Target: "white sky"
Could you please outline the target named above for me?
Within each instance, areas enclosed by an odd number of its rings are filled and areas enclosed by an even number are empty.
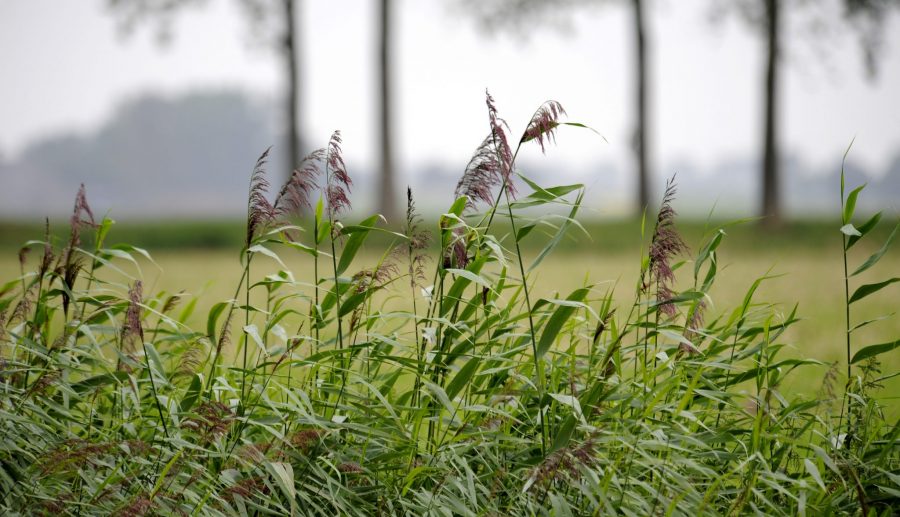
[[[549,98],[561,101],[573,119],[596,127],[610,143],[574,129],[561,135],[558,156],[566,165],[609,161],[621,167],[630,167],[632,92],[630,12],[617,4],[580,12],[569,29],[538,28],[526,42],[516,35],[480,36],[477,25],[452,8],[450,0],[397,0],[395,43],[397,51],[397,152],[406,171],[434,161],[463,165],[487,129],[483,90],[488,87],[514,132],[519,132],[537,105]],[[33,139],[61,130],[93,130],[110,117],[118,103],[146,91],[175,93],[204,88],[237,87],[275,99],[281,92],[281,67],[272,50],[251,44],[250,32],[233,1],[216,0],[178,16],[171,45],[160,48],[151,25],[123,40],[103,0],[4,0],[0,5],[0,157],[13,158]],[[762,134],[762,41],[737,17],[717,26],[708,21],[713,0],[652,1],[652,103],[654,110],[653,161],[661,171],[685,160],[705,168],[730,157],[755,157]],[[788,64],[784,67],[781,130],[782,150],[799,154],[812,165],[831,172],[851,138],[856,137],[852,157],[866,167],[880,173],[900,151],[900,36],[892,19],[877,83],[866,82],[855,35],[843,34],[815,50],[788,34]],[[305,87],[303,107],[305,136],[316,145],[323,145],[333,129],[342,128],[348,160],[375,164],[375,63],[374,0],[305,0],[302,9]],[[828,54],[827,62],[817,62],[816,55]]]

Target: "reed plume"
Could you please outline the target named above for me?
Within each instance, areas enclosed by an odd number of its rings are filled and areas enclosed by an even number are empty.
[[[499,117],[493,98],[486,89],[486,104],[488,109],[491,132],[490,136],[494,142],[494,146],[498,157],[500,168],[500,174],[508,193],[514,197],[516,192],[511,180],[512,167],[514,159],[514,155],[509,144],[507,133],[509,128],[505,120]]]
[[[409,240],[407,248],[408,256],[408,271],[410,282],[410,286],[414,289],[417,285],[426,283],[425,267],[428,259],[425,251],[430,243],[431,237],[428,231],[420,228],[422,221],[420,215],[416,212],[416,208],[411,188],[407,187],[406,235]]]
[[[76,195],[73,212],[70,218],[70,235],[68,243],[58,261],[56,271],[62,278],[66,288],[63,292],[63,313],[67,314],[70,301],[70,295],[82,266],[81,257],[75,257],[75,251],[81,244],[80,238],[82,226],[96,227],[93,213],[87,201],[85,187],[82,182]],[[48,259],[47,250],[45,244],[45,254],[42,260],[42,268]]]
[[[698,335],[703,322],[707,304],[702,298],[696,301],[689,314],[688,321],[686,322],[684,335],[689,341],[693,341]],[[679,344],[679,350],[692,355],[700,352],[695,346],[683,342]]]
[[[290,217],[300,215],[303,211],[312,209],[311,196],[318,187],[317,179],[321,173],[320,165],[326,156],[326,149],[320,148],[307,155],[293,172],[288,180],[282,187],[277,196],[273,206],[275,216],[283,221]]]
[[[492,194],[492,188],[500,184],[508,191],[511,196],[515,196],[516,192],[511,176],[514,155],[509,145],[507,134],[508,126],[504,120],[499,117],[492,97],[486,90],[486,102],[489,114],[490,132],[476,149],[456,187],[454,193],[456,197],[467,196],[467,208],[474,209],[479,201],[492,206],[494,202]]]
[[[349,197],[352,185],[352,181],[346,170],[341,148],[342,140],[340,131],[336,130],[332,135],[327,146],[326,157],[326,166],[327,180],[325,193],[328,204],[328,208],[332,221],[336,220],[337,216],[351,208]]]
[[[271,203],[267,200],[266,195],[270,185],[266,177],[265,167],[271,147],[268,147],[258,159],[251,174],[248,201],[248,212],[246,242],[248,248],[261,231],[272,223],[275,217],[275,210]]]
[[[144,335],[141,320],[142,286],[142,282],[138,279],[129,290],[128,296],[129,298],[129,304],[126,311],[125,320],[123,328],[123,341],[129,342],[137,339],[142,343],[144,339]]]
[[[196,409],[194,415],[182,421],[181,427],[195,431],[198,435],[203,443],[208,443],[225,434],[230,429],[235,418],[234,414],[230,407],[220,402],[212,401],[205,401]]]
[[[672,285],[675,280],[675,276],[670,263],[674,257],[688,249],[674,226],[674,219],[677,214],[672,206],[676,192],[675,176],[667,181],[664,194],[657,217],[649,251],[649,268],[656,285],[656,299],[660,310],[668,316],[673,316],[677,310],[671,301],[674,295]],[[644,289],[649,289],[649,285],[645,284]]]
[[[585,442],[577,445],[573,443],[550,454],[535,468],[532,475],[535,481],[532,487],[541,487],[547,490],[550,483],[557,481],[563,481],[567,479],[580,480],[582,466],[590,467],[596,463],[596,445],[593,438],[589,438]]]
[[[490,205],[493,201],[492,192],[493,187],[501,184],[501,167],[495,150],[493,137],[489,134],[478,147],[469,162],[454,191],[455,197],[467,196],[466,206],[470,209],[475,209],[477,201]]]
[[[567,113],[559,102],[553,100],[549,100],[542,104],[534,114],[521,138],[520,143],[525,143],[533,140],[537,142],[540,147],[542,152],[546,151],[546,143],[555,143],[556,131],[559,125],[559,118]]]
[[[92,227],[96,226],[94,215],[87,201],[85,187],[83,182],[77,192],[72,216],[70,218],[70,225],[72,229],[74,237],[73,241],[73,245],[77,246],[81,242],[76,238],[80,235],[78,232],[78,228],[83,225]]]
[[[184,375],[190,375],[197,371],[201,363],[204,347],[201,340],[193,340],[188,346],[184,353],[181,357],[177,368],[176,373]]]
[[[183,290],[178,293],[176,293],[168,297],[161,310],[160,311],[161,314],[166,314],[170,311],[174,309],[180,302],[184,296],[184,292]]]

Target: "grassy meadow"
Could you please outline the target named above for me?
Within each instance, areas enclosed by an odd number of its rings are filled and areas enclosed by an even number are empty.
[[[722,311],[738,306],[755,279],[766,275],[778,277],[761,283],[756,298],[777,303],[788,313],[796,302],[801,320],[787,331],[788,355],[815,358],[827,363],[840,362],[845,353],[842,258],[838,221],[797,220],[776,231],[764,230],[753,220],[736,224],[720,221],[728,234],[720,251],[721,276],[710,292],[711,312]],[[146,293],[183,293],[197,300],[196,309],[187,322],[192,327],[202,326],[211,305],[233,297],[233,279],[240,276],[242,265],[238,253],[244,223],[231,221],[183,222],[182,221],[118,223],[109,234],[112,242],[131,243],[151,251],[152,263],[138,256],[137,265],[122,265],[127,274],[143,279]],[[609,291],[616,303],[626,303],[633,294],[634,284],[640,273],[641,227],[640,221],[583,221],[585,232],[573,230],[531,279],[540,296],[567,293],[589,283],[603,296]],[[0,278],[11,278],[19,274],[18,246],[43,232],[41,225],[0,223],[5,235],[0,240]],[[862,321],[896,313],[896,294],[886,289],[867,298],[865,306],[854,307],[853,317]],[[892,317],[860,331],[860,343],[882,343],[900,335],[900,318]],[[813,396],[820,388],[827,367],[813,367],[791,381],[791,387]],[[699,248],[704,232],[717,223],[688,220],[677,223],[691,251]],[[379,260],[378,250],[390,245],[389,237],[375,235],[356,261],[359,268],[370,267]],[[312,278],[312,262],[308,256],[288,253],[280,256],[299,280]],[[900,417],[900,394],[900,376],[886,382],[883,399],[889,414]],[[900,276],[900,248],[893,248],[882,258],[882,276]],[[883,357],[884,371],[900,371],[900,352]],[[536,242],[529,241],[524,254],[534,256],[541,251]],[[279,265],[270,260],[257,266],[261,271],[275,270]],[[59,240],[65,237],[66,222],[55,223]],[[876,281],[878,274],[873,272],[860,278],[865,283]],[[874,237],[882,241],[888,237],[889,230],[883,228]],[[874,253],[872,244],[858,254]]]

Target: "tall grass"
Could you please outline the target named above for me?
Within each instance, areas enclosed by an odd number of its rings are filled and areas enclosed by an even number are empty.
[[[678,233],[671,180],[646,236],[632,303],[618,308],[602,287],[588,284],[568,293],[536,292],[532,278],[568,231],[581,228],[576,218],[584,193],[583,185],[541,186],[519,173],[514,163],[520,146],[552,142],[563,121],[564,109],[553,101],[539,107],[514,148],[493,100],[488,95],[489,132],[466,169],[454,201],[430,236],[417,214],[410,190],[405,221],[394,230],[376,215],[355,223],[346,223],[350,177],[341,158],[339,133],[306,159],[270,202],[262,154],[250,177],[247,231],[234,298],[213,304],[202,330],[188,326],[196,301],[180,294],[147,294],[127,266],[150,256],[140,248],[104,245],[112,220],[95,221],[83,189],[77,196],[67,240],[58,248],[50,236],[26,243],[21,254],[22,274],[0,287],[0,512],[5,514],[362,515],[516,515],[895,514],[900,507],[900,423],[885,420],[878,383],[898,372],[879,372],[878,356],[894,352],[900,341],[864,346],[852,341],[853,330],[878,321],[852,322],[850,307],[895,282],[895,278],[850,289],[852,276],[877,265],[889,243],[846,275],[847,370],[827,365],[820,396],[808,398],[780,391],[788,376],[823,364],[814,358],[784,359],[784,332],[799,320],[796,312],[754,298],[763,278],[750,280],[740,306],[716,312],[709,293],[720,273],[717,254],[728,238],[724,228],[711,228],[692,257]],[[880,215],[854,227],[854,209],[861,187],[846,194],[840,185],[845,259],[854,264],[851,248],[878,224]],[[393,240],[376,264],[361,268],[358,254],[375,233]],[[314,263],[314,279],[295,278],[281,258],[298,252]],[[551,228],[550,237],[539,247],[520,245],[537,238],[539,228]],[[678,275],[688,275],[688,290],[677,290]],[[428,258],[428,241],[437,243],[437,254]],[[498,231],[495,214],[508,222]]]

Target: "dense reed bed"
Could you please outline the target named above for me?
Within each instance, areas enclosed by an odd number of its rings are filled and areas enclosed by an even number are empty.
[[[348,221],[351,180],[342,158],[340,133],[301,163],[286,184],[270,194],[263,153],[251,172],[242,274],[234,282],[234,297],[212,305],[203,328],[190,328],[197,300],[183,294],[145,292],[131,266],[150,256],[143,248],[104,244],[113,221],[95,219],[83,188],[76,197],[68,240],[30,240],[19,255],[23,273],[0,288],[0,514],[235,515],[644,515],[797,514],[895,515],[900,507],[900,422],[885,419],[880,382],[899,373],[880,371],[879,357],[896,352],[900,342],[858,343],[854,331],[882,321],[855,321],[853,308],[898,278],[862,285],[854,277],[878,264],[892,238],[867,258],[855,246],[880,222],[880,214],[858,224],[853,215],[861,187],[841,194],[842,232],[846,285],[844,300],[822,300],[846,307],[846,361],[828,366],[818,396],[807,398],[779,389],[796,371],[822,365],[809,343],[810,358],[785,358],[782,336],[798,319],[796,308],[774,305],[754,296],[761,283],[790,280],[767,277],[750,279],[741,305],[713,312],[709,292],[719,276],[718,251],[728,239],[724,228],[711,228],[699,249],[688,250],[677,230],[674,179],[646,224],[632,303],[614,306],[608,287],[586,285],[571,292],[536,292],[530,279],[567,232],[577,232],[583,185],[540,186],[518,172],[515,161],[521,146],[550,144],[565,121],[560,103],[542,104],[516,140],[487,95],[489,131],[464,171],[453,202],[434,228],[424,227],[408,191],[405,221],[388,225],[379,215]],[[374,233],[391,239],[376,263],[360,270],[357,256]],[[282,264],[288,254],[300,254],[314,265],[311,278],[298,278]],[[540,251],[524,256],[520,242],[544,238]]]

